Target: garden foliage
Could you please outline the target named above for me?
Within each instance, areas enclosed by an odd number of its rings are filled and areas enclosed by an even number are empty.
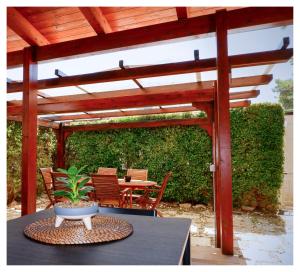
[[[167,187],[164,197],[165,201],[200,203],[207,203],[212,202],[212,175],[209,170],[209,166],[212,162],[211,141],[204,130],[196,126],[186,126],[184,127],[149,128],[126,129],[103,131],[76,132],[69,136],[66,145],[66,166],[74,165],[80,167],[87,164],[86,173],[96,172],[98,167],[117,167],[119,176],[124,176],[126,168],[147,168],[149,172],[149,179],[161,182],[164,176],[170,169],[173,173],[173,177]],[[284,118],[283,111],[280,105],[268,104],[258,104],[245,108],[231,109],[232,153],[233,185],[233,202],[234,206],[248,205],[271,209],[276,206],[283,175],[283,150]],[[20,158],[15,154],[20,154],[20,135],[19,126],[14,123],[8,123],[8,170],[9,178],[19,184],[19,166]],[[54,141],[52,133],[48,130],[40,131],[39,138],[44,135],[40,141],[39,149],[43,148],[43,153],[39,152],[39,166],[51,166],[51,159],[53,152]],[[143,120],[148,120],[154,117],[143,117],[139,118],[127,118],[122,121]],[[156,116],[155,119],[167,118],[164,116]],[[44,141],[48,137],[46,146]],[[11,171],[12,167],[18,171]],[[191,115],[184,114],[185,118]],[[179,116],[173,115],[173,119]]]

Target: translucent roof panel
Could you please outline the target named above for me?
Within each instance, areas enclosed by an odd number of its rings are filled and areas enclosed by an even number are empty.
[[[197,38],[185,41],[170,43],[164,43],[157,45],[115,52],[96,55],[53,62],[43,63],[39,64],[38,75],[38,79],[55,78],[55,69],[58,69],[68,75],[74,75],[118,69],[119,61],[123,60],[125,66],[148,65],[166,63],[170,63],[193,60],[194,58],[194,50],[198,49],[200,59],[212,58],[216,58],[216,40],[214,36],[207,38]],[[292,47],[293,41],[293,26],[267,29],[230,34],[228,38],[229,43],[228,48],[230,55],[244,54],[278,49],[284,37],[290,37],[290,47]],[[290,63],[275,64],[271,72],[274,79],[269,85],[256,87],[261,91],[260,97],[251,100],[254,102],[278,102],[272,90],[275,86],[275,79],[287,79],[292,77],[292,67]],[[144,87],[176,84],[192,82],[197,82],[196,73],[138,79]],[[117,90],[137,88],[136,84],[131,80],[120,81],[94,84],[84,85],[80,86],[91,92],[113,91]],[[232,69],[232,77],[243,77],[264,74],[267,66],[257,66],[246,68]],[[51,96],[58,96],[85,93],[75,87],[67,87],[44,90],[41,90]],[[22,68],[7,70],[7,77],[13,80],[22,80]],[[216,71],[201,72],[201,80],[215,80],[217,77]],[[19,99],[22,97],[20,93],[6,95],[8,100]],[[251,90],[254,86],[250,86],[242,90]],[[242,89],[237,88],[230,91],[238,91]]]
[[[122,89],[131,89],[138,88],[136,84],[131,80],[125,80],[121,81],[109,82],[93,84],[84,85],[80,85],[80,87],[82,87],[86,90],[90,92],[99,92],[114,91]]]

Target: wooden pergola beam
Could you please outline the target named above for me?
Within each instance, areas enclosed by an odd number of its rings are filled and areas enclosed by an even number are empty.
[[[188,17],[187,7],[176,7],[176,12],[178,20],[187,19]]]
[[[37,104],[49,104],[54,102],[59,103],[68,101],[73,102],[73,101],[88,100],[96,98],[111,98],[124,97],[136,95],[149,94],[157,94],[157,95],[175,92],[181,91],[196,90],[211,89],[214,85],[214,81],[204,81],[200,82],[190,83],[177,84],[143,88],[142,91],[140,88],[120,90],[101,92],[95,92],[91,94],[83,94],[51,97],[51,99],[39,99]],[[272,75],[264,75],[262,76],[255,76],[235,78],[231,79],[231,88],[240,87],[244,87],[268,84],[272,79]],[[12,100],[11,103],[16,106],[18,105],[22,105],[22,100]],[[243,97],[239,98],[231,98],[234,99],[242,99]],[[247,94],[247,91],[242,93]]]
[[[41,104],[38,104],[38,114],[60,113],[81,112],[101,110],[109,110],[130,108],[139,107],[161,106],[168,105],[183,104],[197,102],[208,102],[213,101],[213,89],[203,89],[199,90],[196,85],[195,87],[184,91],[173,91],[163,92],[159,94],[155,93],[144,93],[131,96],[126,95],[113,97],[89,97],[89,99],[81,100],[73,100],[75,101],[66,100],[63,102],[57,102]],[[231,93],[228,99],[238,99],[253,98],[259,96],[259,89],[250,91]],[[8,115],[19,115],[22,111],[22,105],[13,105],[8,107]]]
[[[48,121],[44,119],[38,118],[37,121],[37,125],[42,127],[46,127],[54,129],[58,129],[59,128],[59,124],[57,123],[53,123],[55,122]],[[15,121],[18,122],[22,122],[22,117],[20,116],[7,116],[7,120]]]
[[[209,15],[201,16],[178,21],[175,21],[128,30],[110,33],[99,36],[86,38],[54,44],[42,46],[37,49],[37,61],[46,61],[68,57],[74,57],[97,52],[102,53],[113,52],[137,47],[142,45],[155,43],[174,40],[181,38],[200,36],[206,36],[214,33],[216,29],[215,24],[215,13]],[[233,30],[249,30],[288,25],[292,23],[293,19],[293,7],[250,7],[228,11],[228,29]],[[7,63],[8,67],[12,67],[22,65],[22,51],[16,51],[7,54]]]
[[[165,105],[184,104],[194,102],[212,101],[213,97],[213,91],[210,89],[204,89],[200,92],[197,88],[196,90],[180,91],[169,93],[163,93],[159,95],[155,94],[148,94],[144,93],[140,95],[135,95],[115,98],[111,97],[105,98],[95,98],[87,100],[75,101],[71,102],[69,101],[58,103],[39,104],[37,108],[38,108],[38,114],[60,113],[75,112],[81,112],[101,110],[106,110],[130,108],[139,107],[148,107],[152,106]],[[22,106],[8,106],[8,115],[17,115],[21,114],[22,110]]]
[[[138,128],[148,128],[174,126],[187,126],[196,125],[200,126],[204,128],[210,127],[210,122],[205,118],[192,118],[188,119],[180,119],[154,120],[134,122],[109,123],[98,124],[84,125],[68,126],[64,126],[64,132],[86,131],[105,130],[115,129]]]
[[[108,82],[123,80],[161,76],[180,74],[198,72],[202,72],[216,70],[216,58],[209,58],[211,59],[196,60],[183,62],[154,65],[115,70],[70,76],[66,76],[62,78],[55,78],[40,80],[38,82],[38,86],[39,90],[43,89],[63,87],[69,86],[91,84],[95,83]],[[238,68],[251,66],[272,64],[286,62],[293,56],[293,49],[286,49],[282,50],[277,50],[239,55],[230,56],[229,59],[231,68]],[[22,82],[13,82],[7,84],[7,93],[20,92],[22,89]]]
[[[90,25],[94,30],[97,34],[101,34],[108,33],[112,32],[111,26],[109,24],[107,20],[102,12],[100,7],[79,7],[79,9],[83,15]]]
[[[22,184],[21,189],[22,193],[21,204],[21,212],[22,216],[28,214],[34,213],[36,210],[36,197],[37,179],[36,175],[37,165],[37,90],[36,85],[38,73],[37,72],[37,63],[34,57],[35,55],[34,48],[30,47],[24,49],[24,61],[23,78],[24,82],[23,93],[23,107],[21,107],[22,119]]]
[[[231,151],[231,141],[230,122],[229,101],[230,75],[230,65],[228,55],[228,30],[229,20],[227,10],[221,10],[216,12],[216,30],[217,52],[217,74],[216,105],[217,131],[218,164],[217,162],[218,181],[217,192],[220,206],[218,208],[218,212],[220,212],[221,248],[223,254],[229,255],[233,255],[233,230],[232,207],[232,174]]]
[[[41,46],[49,45],[50,43],[45,36],[44,36],[14,7],[8,7],[7,10],[7,24],[10,29],[11,29],[25,41],[30,45],[34,45]]]
[[[153,109],[126,110],[126,111],[95,113],[86,114],[68,115],[51,115],[43,117],[42,119],[54,121],[65,121],[72,120],[93,119],[97,119],[117,117],[133,116],[150,115],[156,114],[179,113],[185,112],[198,111],[198,109],[192,106],[176,106],[178,107],[173,107]],[[231,102],[230,105],[231,108],[243,107],[247,107],[251,104],[251,100],[242,100],[244,101]]]

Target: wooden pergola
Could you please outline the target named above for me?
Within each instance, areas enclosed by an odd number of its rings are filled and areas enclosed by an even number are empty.
[[[280,63],[288,61],[293,55],[293,49],[288,49],[288,40],[285,39],[281,48],[270,51],[228,56],[228,33],[252,30],[292,24],[294,8],[286,7],[208,8],[163,7],[123,8],[111,7],[51,8],[47,7],[17,8],[9,7],[8,11],[8,45],[7,62],[8,68],[23,66],[23,82],[8,80],[7,93],[23,92],[22,101],[7,101],[7,119],[22,121],[22,215],[36,212],[37,125],[51,127],[57,132],[57,167],[63,167],[65,140],[74,131],[100,130],[130,128],[197,125],[206,130],[212,141],[214,171],[213,178],[215,222],[216,228],[216,247],[221,247],[223,254],[233,254],[232,191],[231,148],[230,129],[230,108],[250,106],[250,99],[259,95],[259,89],[240,92],[229,92],[229,88],[253,86],[268,84],[272,79],[272,75],[268,74],[238,78],[231,78],[231,69],[236,68]],[[136,67],[126,67],[121,60],[118,69],[93,73],[67,76],[60,71],[56,71],[57,78],[37,80],[38,63],[92,54],[112,52],[154,44],[198,37],[204,37],[216,34],[217,58],[199,59],[199,54],[195,51],[195,58],[191,61]],[[90,120],[115,117],[184,112],[203,111],[207,114],[204,118],[81,125],[71,125],[64,122],[68,120]],[[125,80],[133,80],[139,88],[109,92],[97,92],[63,96],[50,96],[42,90],[53,88]],[[144,88],[137,79],[189,73],[197,73],[217,70],[217,80]],[[109,112],[89,113],[89,111],[118,110]],[[140,108],[133,111],[129,108]],[[63,115],[53,115],[59,113]]]

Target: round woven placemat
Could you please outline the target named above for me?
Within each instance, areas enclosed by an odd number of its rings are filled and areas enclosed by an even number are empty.
[[[24,230],[24,234],[28,237],[37,241],[50,244],[86,244],[107,242],[127,238],[133,231],[133,226],[124,220],[119,218],[107,216],[98,216],[98,215],[92,218],[92,230],[87,230],[82,221],[78,221],[64,220],[60,227],[55,228],[55,217],[39,220],[27,226]]]

